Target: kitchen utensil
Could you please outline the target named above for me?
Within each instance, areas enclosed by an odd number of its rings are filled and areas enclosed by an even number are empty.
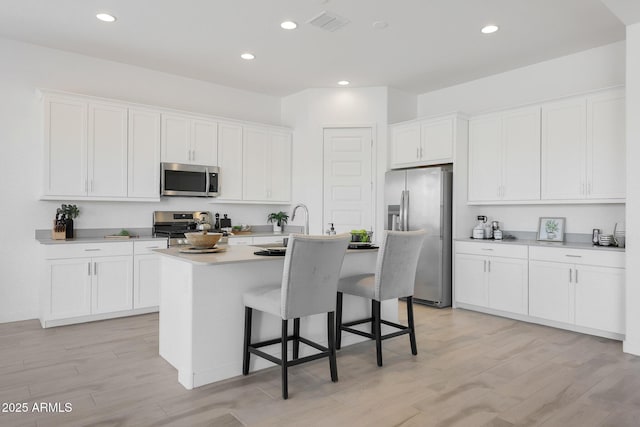
[[[189,247],[185,248],[180,248],[178,251],[181,253],[199,254],[212,253],[217,253],[226,251],[226,248],[222,247],[204,248],[192,247]]]
[[[219,241],[222,236],[222,233],[209,233],[205,230],[201,232],[184,233],[187,240],[189,244],[197,248],[204,249],[209,248],[213,248],[215,244]]]
[[[595,245],[599,244],[599,237],[601,233],[601,230],[597,228],[594,228],[592,231],[592,243]]]

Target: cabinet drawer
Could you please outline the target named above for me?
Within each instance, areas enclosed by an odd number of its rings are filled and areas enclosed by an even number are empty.
[[[154,249],[167,249],[167,239],[156,239],[158,240],[146,241],[139,241],[133,242],[134,246],[134,254],[138,255],[141,254],[153,254]]]
[[[461,253],[477,255],[495,256],[509,258],[519,258],[526,259],[528,255],[528,246],[524,245],[519,245],[507,244],[496,242],[456,242],[455,249],[456,253]]]
[[[568,263],[582,265],[592,265],[621,268],[625,268],[625,253],[605,250],[598,250],[562,248],[552,248],[531,246],[529,252],[530,260]]]
[[[235,245],[250,245],[254,242],[252,237],[229,237],[228,241],[228,245],[232,246]]]
[[[276,236],[269,236],[253,237],[253,244],[272,244],[270,243],[278,244],[282,244],[283,242],[283,237],[287,237],[287,235],[280,235]]]
[[[91,257],[128,255],[133,255],[133,242],[114,242],[112,243],[79,243],[52,245],[45,245],[45,258],[49,259]]]

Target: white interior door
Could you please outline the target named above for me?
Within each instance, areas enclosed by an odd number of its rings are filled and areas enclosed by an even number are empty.
[[[328,223],[334,223],[335,228],[338,233],[347,232],[353,229],[364,229],[369,230],[373,229],[374,219],[372,160],[372,128],[324,128],[324,167],[323,190],[324,194],[323,211],[323,228],[328,228]]]

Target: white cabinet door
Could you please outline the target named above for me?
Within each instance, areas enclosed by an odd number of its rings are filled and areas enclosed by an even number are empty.
[[[541,162],[542,184],[542,199],[551,200],[568,200],[584,198],[586,193],[585,158],[586,150],[586,102],[583,97],[578,99],[543,105],[542,110],[542,158]]]
[[[243,158],[243,199],[258,201],[268,199],[268,192],[270,184],[268,176],[271,172],[269,167],[270,151],[271,147],[270,140],[270,135],[267,130],[250,127],[244,127]]]
[[[74,259],[61,259],[47,262],[47,292],[50,297],[48,319],[59,319],[87,315],[91,313],[91,258],[76,258]]]
[[[191,145],[191,123],[189,119],[185,117],[162,114],[162,130],[161,134],[162,140],[162,148],[161,157],[163,162],[182,163],[191,163],[192,154]]]
[[[454,128],[454,118],[448,118],[448,119],[432,121],[424,121],[421,125],[421,142],[420,161],[431,164],[444,163],[448,163],[453,161]]]
[[[506,113],[502,116],[502,183],[501,200],[540,200],[540,107],[533,107]]]
[[[496,257],[489,257],[487,269],[489,274],[488,289],[489,307],[498,310],[521,314],[528,314],[528,260],[524,259],[516,259]]]
[[[127,108],[118,105],[91,103],[89,107],[88,144],[88,195],[100,197],[127,197],[127,176],[128,172],[127,161],[128,152],[127,139],[128,127]]]
[[[455,261],[455,297],[457,302],[471,304],[484,307],[488,306],[487,271],[487,257],[475,255],[461,254],[456,254]]]
[[[414,123],[406,124],[391,127],[391,168],[402,167],[420,162],[420,154],[421,134],[420,136],[421,125],[418,121]]]
[[[159,305],[160,263],[159,255],[152,254],[134,255],[134,292],[133,309],[157,306]]]
[[[271,137],[270,160],[270,187],[268,190],[269,200],[274,201],[290,202],[291,198],[291,174],[292,170],[291,155],[291,135],[287,134],[273,133]]]
[[[529,266],[529,315],[536,317],[568,323],[573,323],[574,317],[574,294],[571,279],[573,264],[556,263],[543,261],[530,261]]]
[[[87,189],[87,103],[61,97],[46,97],[45,102],[45,144],[43,182],[44,195],[63,196],[86,196]]]
[[[624,199],[626,195],[626,155],[625,132],[625,104],[624,91],[619,90],[587,98],[587,111],[587,197],[591,199]]]
[[[159,198],[160,166],[160,113],[151,110],[137,109],[129,109],[128,144],[128,196],[140,198]]]
[[[575,266],[575,321],[576,325],[623,334],[625,333],[625,313],[624,309],[625,281],[625,270],[618,268],[587,266]]]
[[[469,120],[469,158],[468,197],[469,201],[490,201],[499,200],[501,193],[502,171],[501,118],[498,114]]]
[[[218,165],[220,169],[219,181],[220,199],[231,200],[242,200],[243,167],[243,131],[242,126],[234,124],[224,123],[220,122],[218,126]]]
[[[133,305],[133,282],[132,278],[133,268],[131,256],[114,256],[114,257],[92,258],[93,273],[92,288],[92,314],[106,313],[132,309]]]
[[[202,165],[214,166],[218,164],[217,155],[217,123],[204,120],[191,120],[191,163]]]

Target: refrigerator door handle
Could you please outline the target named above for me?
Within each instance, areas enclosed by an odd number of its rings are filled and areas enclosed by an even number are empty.
[[[409,226],[410,228],[409,221],[409,212],[410,194],[409,190],[405,190],[404,204],[405,202],[404,209],[404,227],[403,231],[409,231]]]
[[[397,231],[398,229],[399,216],[395,214],[392,215],[391,226],[391,231]]]
[[[400,231],[404,231],[404,219],[405,215],[404,211],[405,207],[405,193],[404,189],[401,193],[400,203],[399,224],[399,229]]]

